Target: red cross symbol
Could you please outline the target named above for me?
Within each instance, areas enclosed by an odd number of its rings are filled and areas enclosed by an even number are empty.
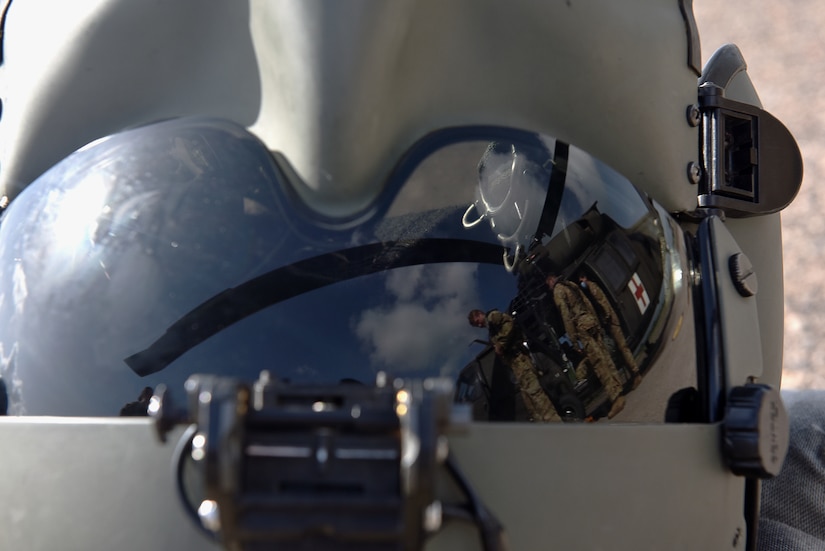
[[[633,295],[641,313],[644,313],[650,303],[648,294],[640,278],[637,273],[634,273],[628,284],[628,286]]]

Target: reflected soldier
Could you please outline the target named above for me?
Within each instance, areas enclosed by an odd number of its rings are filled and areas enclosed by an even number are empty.
[[[612,339],[625,367],[633,378],[633,389],[637,388],[641,382],[641,375],[636,360],[627,343],[618,317],[602,288],[595,282],[589,281],[585,275],[581,275],[579,279],[581,286],[590,297],[600,316],[600,320],[603,328]]]
[[[561,420],[553,404],[539,383],[538,376],[532,361],[524,346],[521,332],[510,315],[496,310],[486,313],[476,308],[469,313],[468,320],[475,327],[487,327],[496,354],[512,371],[519,386],[522,397],[526,407],[531,414],[533,420],[547,422]]]
[[[610,355],[603,337],[603,330],[594,306],[579,286],[572,282],[559,280],[556,275],[549,275],[545,280],[553,295],[553,300],[559,310],[566,331],[573,344],[578,347],[585,359],[593,369],[605,390],[612,404],[607,417],[612,418],[624,408],[625,402],[622,383],[618,375],[616,367]]]

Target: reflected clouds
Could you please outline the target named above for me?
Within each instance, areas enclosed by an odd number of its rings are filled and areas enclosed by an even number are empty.
[[[15,262],[12,280],[13,280],[13,294],[14,310],[15,314],[22,314],[25,302],[28,295],[28,287],[24,270],[20,262]]]
[[[371,362],[389,371],[434,369],[443,374],[455,372],[474,336],[472,329],[466,324],[466,313],[478,303],[477,265],[473,264],[452,264],[418,266],[390,272],[384,280],[388,298],[387,304],[362,311],[353,324],[353,329],[363,346],[368,349]]]

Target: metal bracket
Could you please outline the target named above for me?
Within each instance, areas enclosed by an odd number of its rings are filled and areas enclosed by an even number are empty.
[[[802,178],[802,162],[799,148],[787,128],[769,113],[755,106],[725,98],[723,88],[709,82],[699,87],[699,107],[701,112],[700,135],[700,153],[702,160],[702,177],[699,183],[698,204],[700,208],[719,208],[731,217],[742,217],[773,213],[781,210],[791,202],[798,192]]]
[[[450,380],[394,381],[392,385],[369,386],[349,381],[336,385],[293,385],[275,380],[265,373],[251,386],[229,377],[194,375],[185,383],[190,405],[185,413],[175,409],[167,389],[159,389],[148,408],[162,439],[176,423],[194,424],[195,429],[187,433],[191,442],[179,447],[196,476],[201,497],[187,496],[189,510],[196,510],[203,527],[230,549],[259,549],[277,545],[279,549],[341,549],[410,550],[422,548],[425,537],[441,526],[441,504],[435,498],[435,471],[447,458],[447,442],[444,432],[464,409],[452,407],[453,388]]]

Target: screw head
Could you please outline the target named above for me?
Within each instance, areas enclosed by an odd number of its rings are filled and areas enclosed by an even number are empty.
[[[687,171],[689,180],[691,184],[697,185],[701,181],[702,173],[702,169],[697,162],[692,161],[688,164]]]
[[[204,500],[200,505],[197,512],[202,523],[205,528],[213,532],[219,532],[221,527],[219,507],[216,501],[210,500]]]
[[[692,104],[687,107],[686,115],[688,123],[691,127],[696,127],[700,124],[701,120],[701,112],[697,104]]]
[[[442,506],[441,502],[436,500],[426,507],[424,511],[423,524],[424,530],[428,533],[435,533],[441,528],[443,517]]]

